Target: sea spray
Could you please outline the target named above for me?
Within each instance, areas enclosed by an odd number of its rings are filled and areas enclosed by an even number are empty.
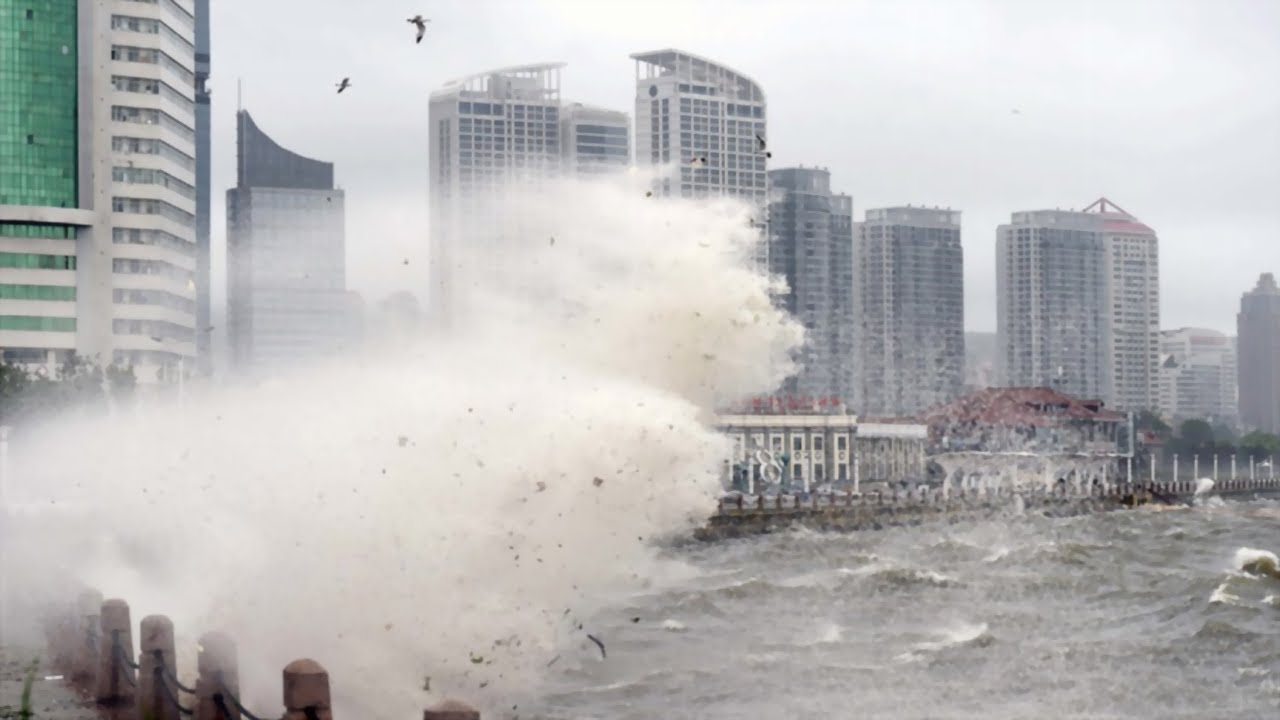
[[[10,492],[33,502],[79,508],[65,523],[49,517],[25,543],[11,575],[39,588],[59,572],[131,601],[134,622],[153,612],[173,618],[188,668],[198,633],[225,629],[239,642],[245,700],[260,714],[279,706],[278,670],[292,658],[313,657],[329,669],[338,713],[367,717],[409,716],[432,698],[421,690],[428,675],[432,689],[496,709],[536,691],[551,658],[579,650],[585,631],[576,627],[600,604],[668,570],[647,542],[656,535],[686,530],[711,509],[727,445],[705,422],[716,404],[773,388],[789,372],[802,330],[769,302],[775,285],[751,267],[757,236],[747,226],[751,210],[728,201],[712,204],[645,198],[642,179],[561,184],[510,204],[524,232],[456,253],[494,272],[468,274],[466,322],[415,349],[335,361],[254,386],[188,394],[183,404],[152,405],[108,420],[69,420],[26,435],[16,450]]]

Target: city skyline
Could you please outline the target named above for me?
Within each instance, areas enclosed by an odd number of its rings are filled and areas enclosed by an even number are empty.
[[[380,17],[352,21],[340,6],[321,1],[300,14],[289,1],[262,10],[266,18],[291,16],[335,46],[329,56],[278,57],[276,35],[233,15],[229,6],[213,6],[214,73],[225,93],[239,76],[263,121],[307,146],[332,142],[347,185],[362,199],[349,208],[354,225],[368,228],[377,241],[352,260],[352,285],[357,290],[408,289],[421,294],[414,270],[426,266],[425,229],[426,142],[412,142],[424,132],[427,94],[449,78],[500,65],[555,58],[569,64],[565,96],[592,105],[628,109],[634,96],[632,53],[655,47],[683,47],[756,78],[769,97],[771,166],[822,164],[831,168],[860,207],[912,204],[949,206],[964,212],[967,330],[995,330],[993,229],[1016,208],[1078,207],[1103,194],[1117,198],[1161,232],[1164,324],[1233,330],[1234,288],[1250,282],[1249,262],[1280,229],[1280,223],[1265,215],[1260,190],[1275,173],[1280,147],[1261,125],[1278,111],[1274,97],[1245,92],[1224,108],[1216,101],[1280,65],[1280,55],[1263,41],[1265,28],[1280,21],[1274,8],[1242,5],[1211,16],[1186,3],[1178,13],[1155,13],[1149,3],[1099,12],[1050,8],[1043,19],[1006,2],[941,4],[923,21],[908,10],[856,5],[835,12],[875,24],[880,30],[846,48],[836,46],[822,27],[776,44],[773,35],[796,21],[778,9],[761,6],[759,21],[720,36],[656,21],[671,6],[658,2],[611,7],[627,23],[592,22],[601,11],[558,3],[438,9],[421,47],[404,40],[402,29]],[[1069,46],[1058,59],[1072,73],[1031,62],[1023,69],[1002,67],[985,87],[955,76],[991,68],[1000,53],[977,47],[997,39],[1033,44],[1064,23],[1109,38],[1123,31],[1129,47],[1143,47],[1161,58],[1162,65],[1131,51],[1095,58]],[[883,57],[847,79],[808,72],[809,66],[862,59],[877,52]],[[848,115],[838,140],[823,127],[823,119],[854,101],[885,111]],[[215,147],[226,148],[232,117],[215,103]],[[1127,110],[1136,102],[1164,119],[1154,133]],[[1048,182],[1023,183],[1021,170],[1046,164],[1055,168]],[[887,42],[921,21],[924,36],[898,49]],[[336,106],[330,82],[346,74],[355,83]],[[367,135],[362,126],[387,140],[355,144],[337,139]],[[802,37],[808,62],[785,61]],[[216,151],[214,177],[227,172],[227,152]],[[689,3],[690,17],[711,17],[707,4]],[[1018,81],[1033,74],[1042,87],[1029,94]],[[947,78],[923,87],[911,74]],[[1206,266],[1220,271],[1213,284],[1201,279]],[[500,13],[507,19],[497,29],[485,19]],[[1177,167],[1163,159],[1176,147]],[[303,111],[285,110],[276,95]],[[893,162],[910,155],[914,168]],[[329,123],[309,122],[318,114],[332,119]],[[363,58],[371,41],[380,51]],[[942,32],[958,20],[960,32]],[[814,83],[836,84],[818,93]],[[940,103],[956,104],[939,116]]]

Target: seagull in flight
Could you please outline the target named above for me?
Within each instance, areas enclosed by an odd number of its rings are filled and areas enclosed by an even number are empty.
[[[351,86],[349,79],[350,78],[344,77],[341,82],[336,85],[338,94],[342,93],[346,89]]]
[[[706,167],[707,163],[707,157],[695,157],[690,160],[690,164],[695,168]]]
[[[423,18],[419,13],[406,21],[417,26],[416,42],[420,43],[425,35],[426,29],[426,23],[430,23],[430,19]]]

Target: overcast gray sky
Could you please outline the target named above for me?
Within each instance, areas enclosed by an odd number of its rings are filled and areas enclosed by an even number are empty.
[[[1240,294],[1265,270],[1280,271],[1280,2],[1273,0],[885,0],[872,2],[841,0],[467,0],[212,0],[214,244],[224,239],[224,191],[234,183],[236,84],[243,79],[243,103],[264,130],[291,150],[336,163],[337,180],[347,193],[348,284],[372,303],[394,289],[412,289],[424,300],[427,257],[428,94],[450,79],[502,66],[565,60],[564,97],[633,112],[633,52],[675,47],[715,59],[756,79],[766,91],[772,168],[800,164],[829,167],[834,187],[852,195],[858,218],[869,207],[906,203],[949,206],[963,211],[967,328],[995,329],[994,229],[1016,209],[1081,208],[1103,194],[1157,230],[1161,241],[1162,327],[1197,325],[1233,332]],[[433,20],[421,46],[404,19],[420,12]],[[338,97],[333,83],[350,75],[354,87]]]

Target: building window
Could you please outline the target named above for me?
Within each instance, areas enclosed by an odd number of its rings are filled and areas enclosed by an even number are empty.
[[[847,450],[847,437],[842,435],[836,438],[838,451],[843,451]]]
[[[802,436],[797,436],[793,438],[793,451],[799,452],[804,450],[804,440]]]
[[[822,436],[815,436],[812,441],[813,447],[814,452],[822,452],[824,447],[824,441]]]
[[[0,330],[29,331],[72,332],[76,331],[76,319],[38,316],[22,316],[0,315]]]

